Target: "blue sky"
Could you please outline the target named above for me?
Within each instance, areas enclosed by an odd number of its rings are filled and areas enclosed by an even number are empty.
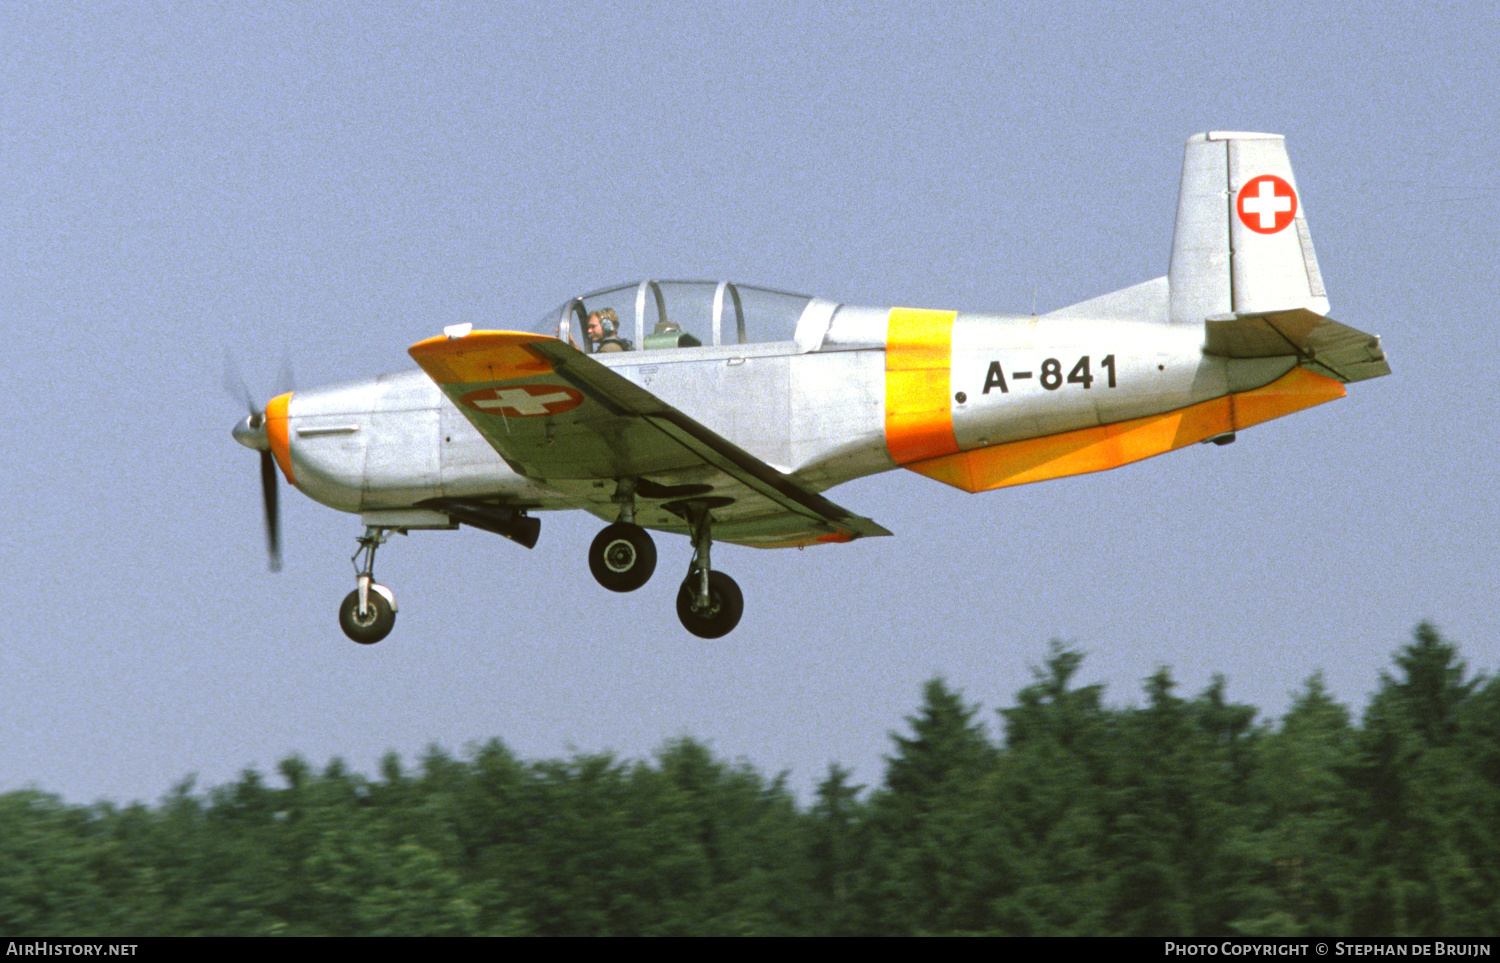
[[[1479,670],[1495,670],[1495,346],[1499,14],[1493,4],[1013,4],[621,4],[568,8],[523,4],[14,4],[0,5],[0,313],[6,332],[0,485],[12,510],[0,540],[0,790],[33,784],[71,800],[156,798],[189,772],[211,785],[296,752],[371,772],[380,753],[501,738],[529,758],[605,750],[636,758],[685,733],[806,789],[836,760],[877,783],[893,730],[937,673],[989,710],[1008,703],[1057,636],[1088,651],[1081,678],[1130,703],[1155,667],[1167,664],[1190,695],[1224,672],[1231,696],[1275,715],[1312,671],[1357,707],[1417,621],[1431,618]],[[288,358],[302,387],[411,368],[405,348],[453,323],[522,328],[571,294],[638,277],[722,277],[863,304],[1041,312],[1166,273],[1183,140],[1206,128],[1284,132],[1337,320],[1382,335],[1395,375],[1355,386],[1347,399],[1244,432],[1229,448],[1197,447],[1112,472],[971,497],[904,471],[862,480],[829,494],[898,536],[798,552],[715,549],[748,598],[741,628],[715,643],[687,637],[671,609],[686,540],[661,537],[659,578],[628,598],[597,588],[584,565],[592,517],[548,515],[534,552],[474,530],[393,538],[377,571],[402,601],[396,634],[370,650],[345,641],[335,622],[360,523],[283,490],[285,570],[266,573],[255,459],[228,436],[241,411],[220,387],[228,347],[254,390],[268,394]]]

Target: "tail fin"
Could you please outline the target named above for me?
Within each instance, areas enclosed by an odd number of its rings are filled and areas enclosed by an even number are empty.
[[[1191,137],[1186,146],[1169,278],[1171,320],[1175,323],[1201,323],[1208,317],[1302,308],[1324,316],[1330,309],[1282,135],[1232,132],[1209,132]]]

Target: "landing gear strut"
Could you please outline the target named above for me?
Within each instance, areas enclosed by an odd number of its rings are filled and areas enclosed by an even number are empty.
[[[344,633],[355,642],[366,645],[377,643],[387,636],[395,625],[397,607],[394,595],[388,588],[373,581],[373,565],[377,548],[387,540],[390,529],[369,527],[358,540],[359,548],[351,559],[356,571],[357,588],[346,597],[340,607],[339,620]]]
[[[711,533],[710,511],[706,505],[690,503],[688,510],[693,529],[694,554],[687,575],[678,592],[676,607],[681,624],[692,634],[705,639],[720,638],[736,628],[743,614],[743,594],[735,581],[726,574],[712,570],[710,561]]]
[[[614,499],[621,507],[618,521],[602,530],[590,546],[588,557],[591,572],[600,585],[614,592],[631,592],[645,585],[655,571],[657,555],[653,540],[646,531],[634,523],[634,479],[624,479],[619,484]]]

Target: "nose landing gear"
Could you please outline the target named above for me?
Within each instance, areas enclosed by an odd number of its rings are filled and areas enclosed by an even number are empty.
[[[359,548],[351,559],[356,569],[357,588],[344,599],[340,607],[339,617],[341,628],[350,639],[360,644],[371,645],[384,639],[394,627],[397,609],[395,598],[390,589],[373,581],[373,564],[377,548],[386,541],[390,530],[371,526],[358,540]]]

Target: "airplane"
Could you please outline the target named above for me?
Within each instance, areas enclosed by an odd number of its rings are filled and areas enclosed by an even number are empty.
[[[280,567],[276,469],[301,492],[324,505],[360,516],[365,529],[353,559],[357,586],[340,605],[340,626],[358,644],[378,643],[392,630],[398,609],[392,590],[374,581],[375,553],[391,533],[470,526],[534,547],[543,511],[582,509],[606,523],[587,551],[588,567],[601,587],[624,594],[647,584],[658,558],[651,531],[688,536],[692,555],[675,604],[684,629],[701,638],[720,638],[738,625],[745,605],[737,583],[711,563],[714,541],[767,548],[844,543],[891,532],[824,497],[824,491],[856,478],[902,467],[971,493],[1111,469],[1196,443],[1229,444],[1242,429],[1344,396],[1346,384],[1391,373],[1378,338],[1334,322],[1282,135],[1207,131],[1186,143],[1168,274],[1040,316],[861,306],[727,282],[645,280],[572,297],[529,330],[481,330],[458,324],[408,349],[419,369],[321,389],[282,393],[234,427],[234,438],[260,453],[271,566]]]

